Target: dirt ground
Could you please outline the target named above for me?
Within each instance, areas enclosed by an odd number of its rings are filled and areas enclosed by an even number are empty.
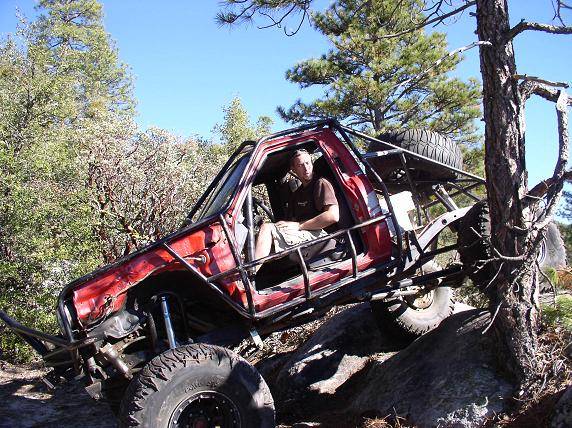
[[[83,389],[81,382],[68,382],[51,391],[41,378],[48,372],[44,369],[16,366],[0,361],[0,397],[2,404],[0,408],[0,428],[56,427],[109,428],[117,426],[114,416],[106,404],[96,402]]]

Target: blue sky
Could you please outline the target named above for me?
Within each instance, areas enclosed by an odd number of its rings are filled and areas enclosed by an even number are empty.
[[[328,49],[327,41],[306,25],[295,37],[287,37],[278,29],[259,30],[254,27],[220,28],[214,21],[218,3],[214,0],[181,0],[165,2],[146,0],[104,0],[105,27],[117,44],[122,61],[129,64],[135,77],[135,93],[138,104],[138,122],[142,127],[157,126],[184,136],[200,135],[209,138],[213,126],[222,120],[222,107],[239,95],[253,120],[262,114],[275,118],[275,130],[285,127],[275,113],[277,105],[289,106],[299,97],[308,100],[321,92],[315,89],[302,91],[284,79],[284,72],[298,61],[321,55]],[[519,73],[540,76],[553,81],[571,81],[572,59],[572,36],[554,36],[530,31],[519,37],[515,47]],[[534,99],[527,104],[527,157],[530,185],[550,175],[556,158],[557,135],[554,106],[544,101]],[[522,18],[550,23],[553,13],[550,0],[512,0],[511,4],[511,19],[516,23]],[[15,31],[17,8],[30,18],[34,15],[34,0],[0,0],[0,35]],[[447,33],[451,51],[474,41],[475,18],[466,14],[459,20],[437,29]],[[479,77],[478,50],[465,52],[466,59],[454,74],[462,78]]]

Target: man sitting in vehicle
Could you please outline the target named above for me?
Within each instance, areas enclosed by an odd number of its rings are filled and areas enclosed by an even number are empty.
[[[311,156],[305,149],[295,151],[290,160],[290,169],[298,177],[302,184],[291,196],[288,207],[288,217],[291,221],[279,221],[275,223],[265,223],[261,226],[256,243],[255,259],[259,259],[270,254],[273,243],[275,252],[282,251],[288,247],[325,236],[327,232],[323,230],[339,221],[339,207],[332,184],[326,178],[315,178]],[[258,264],[256,271],[262,266]]]

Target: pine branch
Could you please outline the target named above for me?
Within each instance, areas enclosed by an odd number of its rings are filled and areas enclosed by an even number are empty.
[[[397,33],[379,36],[373,40],[386,39],[399,37],[404,35],[418,30],[426,26],[433,24],[438,25],[448,18],[458,14],[464,11],[464,10],[473,6],[477,3],[473,0],[445,14],[436,16],[435,18],[429,18],[433,15],[436,15],[439,11],[441,7],[443,2],[441,0],[438,4],[435,11],[434,11],[425,19],[412,27]]]
[[[432,70],[441,64],[445,60],[465,51],[473,48],[477,46],[489,46],[492,44],[487,41],[478,41],[450,52],[435,62],[430,66],[424,70],[420,73],[398,84],[391,89],[396,92],[400,87],[411,84],[411,85],[403,90],[384,110],[383,114],[387,113],[396,103],[414,87],[416,83],[420,81]]]

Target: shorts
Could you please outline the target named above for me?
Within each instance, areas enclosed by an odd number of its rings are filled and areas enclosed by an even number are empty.
[[[275,252],[283,251],[287,248],[298,244],[316,239],[327,235],[327,232],[321,229],[319,230],[297,230],[289,228],[285,226],[277,226],[276,224],[272,224],[272,234]]]

